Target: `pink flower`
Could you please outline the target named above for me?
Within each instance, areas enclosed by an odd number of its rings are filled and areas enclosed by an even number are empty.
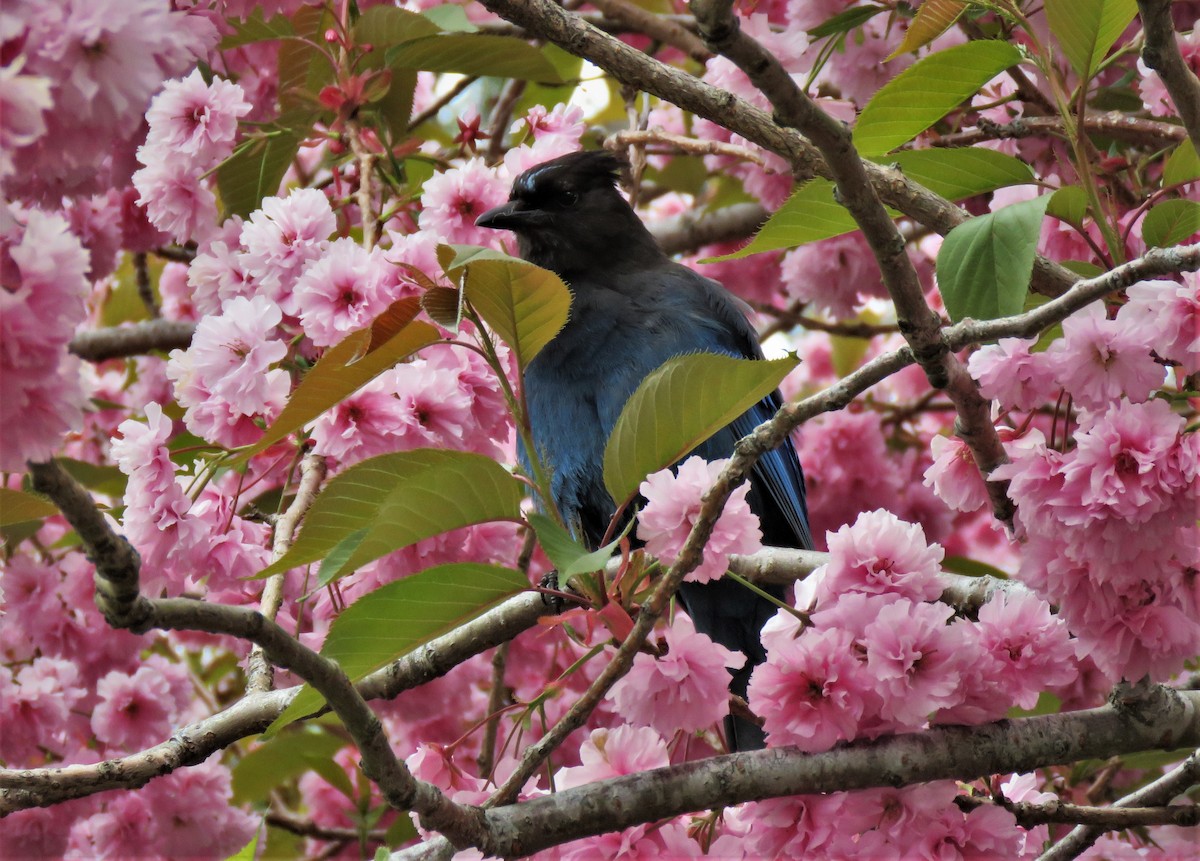
[[[894,509],[900,507],[900,492],[903,482],[897,459],[890,453],[882,431],[880,414],[869,410],[861,412],[842,411],[826,414],[806,424],[799,438],[799,457],[805,468],[812,533],[819,543],[826,533],[852,522],[864,511],[876,508]]]
[[[652,727],[665,737],[673,737],[678,730],[689,733],[709,727],[728,713],[729,670],[743,667],[745,656],[722,647],[695,630],[689,620],[678,615],[672,626],[664,631],[667,653],[658,659],[640,652],[635,658],[631,671],[614,685],[608,696],[621,716],[634,725]]]
[[[700,513],[701,497],[713,484],[727,463],[728,459],[706,462],[698,456],[692,456],[679,465],[675,473],[668,469],[652,474],[638,488],[647,501],[639,517],[637,536],[646,543],[646,551],[671,565],[682,549]],[[750,509],[746,497],[750,486],[744,482],[730,496],[703,551],[702,563],[685,578],[689,582],[709,582],[720,578],[727,568],[729,554],[753,554],[761,545],[761,533],[758,518]]]
[[[968,361],[968,369],[980,385],[980,391],[985,397],[997,400],[1005,407],[1023,410],[1035,409],[1054,399],[1058,393],[1051,362],[1045,353],[1030,353],[1032,343],[1012,338],[1002,338],[994,345],[987,345],[974,352]]]
[[[40,656],[14,676],[8,666],[0,666],[0,716],[3,720],[4,732],[0,734],[0,755],[10,766],[37,765],[43,756],[41,748],[64,754],[70,711],[83,699],[84,691],[79,687],[79,669],[70,661],[55,657]]]
[[[932,463],[924,472],[924,485],[933,489],[939,497],[952,509],[967,513],[975,512],[987,505],[989,501],[985,483],[970,448],[959,437],[938,435],[931,438]]]
[[[872,697],[871,688],[875,682],[855,653],[853,636],[845,630],[806,631],[799,639],[777,641],[764,662],[754,670],[749,683],[748,700],[751,710],[763,719],[769,743],[773,746],[794,744],[807,752],[826,751],[837,742],[854,738],[858,733],[860,721]]]
[[[304,331],[316,346],[329,346],[336,343],[351,332],[367,327],[388,306],[392,287],[395,283],[392,267],[378,248],[369,251],[350,238],[344,237],[335,240],[319,257],[308,263],[294,287],[294,302]]]
[[[213,231],[217,218],[215,195],[193,166],[172,157],[166,150],[152,150],[142,147],[139,151],[139,158],[146,166],[134,173],[133,182],[139,193],[138,203],[145,206],[151,223],[181,244],[194,239],[202,240]]]
[[[182,153],[202,170],[207,170],[232,152],[237,132],[238,119],[250,112],[251,104],[245,100],[241,86],[215,77],[212,84],[205,84],[198,69],[185,78],[168,82],[151,103],[145,116],[150,126],[146,147]]]
[[[45,461],[57,451],[65,432],[82,427],[85,394],[78,359],[67,354],[67,344],[85,315],[84,299],[88,291],[88,256],[61,217],[32,210],[21,214],[24,222],[0,237],[0,426],[5,427],[5,441],[0,450],[0,471],[24,471],[26,460]]]
[[[194,434],[228,445],[241,445],[255,439],[259,432],[250,420],[255,417],[271,418],[281,409],[290,389],[290,377],[286,371],[269,367],[283,358],[287,351],[286,344],[272,337],[281,320],[280,308],[266,297],[256,295],[253,299],[235,298],[228,303],[223,314],[204,318],[198,325],[189,350],[173,350],[167,369],[167,376],[174,382],[178,401],[186,409],[184,420]]]
[[[920,601],[931,600],[940,596],[942,591],[939,575],[944,552],[940,546],[927,544],[922,526],[903,522],[890,512],[878,510],[861,514],[852,526],[845,526],[827,536],[830,558],[827,568],[818,588],[818,601],[852,592],[871,594],[894,594]]]
[[[1149,346],[1162,358],[1180,363],[1185,374],[1190,375],[1200,371],[1200,273],[1182,273],[1182,284],[1166,281],[1144,281],[1133,285],[1126,290],[1130,301],[1118,312],[1117,323],[1131,327],[1137,338]]]
[[[166,680],[148,667],[142,667],[132,674],[115,671],[109,673],[100,680],[97,686],[100,702],[95,706],[91,720],[91,726],[98,740],[118,748],[135,751],[163,740],[169,735],[173,716],[172,701]]]
[[[976,723],[1001,718],[1012,704],[1028,710],[1035,706],[1041,692],[1073,683],[1078,674],[1075,646],[1062,619],[1051,614],[1049,605],[1028,591],[997,591],[980,610],[978,622],[956,622],[964,635],[965,651],[971,653],[962,660],[965,702],[936,716],[938,723]]]
[[[1135,402],[1144,402],[1152,390],[1162,385],[1166,371],[1152,358],[1142,335],[1117,320],[1108,320],[1101,304],[1094,304],[1069,317],[1063,323],[1064,337],[1053,344],[1046,353],[1057,379],[1081,407],[1091,410],[1101,410],[1123,395]]]
[[[370,457],[399,450],[400,440],[396,432],[404,418],[404,412],[386,376],[376,379],[329,410],[314,422],[311,431],[315,453],[335,458],[345,467]]]
[[[793,300],[812,305],[835,320],[850,319],[868,298],[887,296],[877,265],[861,233],[856,232],[807,244],[788,252],[783,259],[781,273],[788,296]]]
[[[337,227],[336,218],[325,194],[317,189],[296,189],[285,198],[270,197],[263,200],[261,209],[255,211],[242,229],[240,241],[245,250],[241,263],[246,273],[260,283],[265,291],[288,313],[292,313],[292,290],[306,263],[321,256],[328,246],[328,237]]]
[[[192,290],[193,302],[200,316],[220,314],[225,302],[237,297],[251,298],[257,290],[257,284],[245,269],[240,240],[243,222],[240,217],[234,216],[227,221],[201,245],[187,272],[188,283]]]
[[[50,79],[36,75],[21,74],[25,63],[19,56],[16,60],[0,68],[0,114],[5,118],[0,127],[0,182],[15,171],[12,154],[17,148],[29,145],[46,133],[47,127],[43,114],[53,107]]]
[[[1079,500],[1068,508],[1064,501],[1060,517],[1068,524],[1101,518],[1114,518],[1140,524],[1163,511],[1185,516],[1196,512],[1187,505],[1194,497],[1195,466],[1186,448],[1179,446],[1185,420],[1171,410],[1167,402],[1156,399],[1141,405],[1122,401],[1113,405],[1088,428],[1076,436],[1077,448],[1064,467],[1063,497],[1068,501]]]
[[[946,623],[954,611],[949,606],[939,603],[916,603],[902,599],[881,609],[865,630],[862,644],[866,651],[868,669],[876,681],[876,689],[882,698],[881,715],[904,729],[919,729],[931,712],[956,705],[964,696],[960,688],[961,632]]]
[[[475,226],[475,219],[485,211],[505,201],[508,194],[508,182],[479,158],[473,158],[461,166],[436,174],[425,182],[421,200],[422,209],[419,218],[419,225],[422,231],[430,231],[449,243],[489,245],[495,241],[495,232]]]
[[[652,728],[621,725],[611,729],[593,729],[579,750],[581,765],[560,769],[555,775],[555,784],[558,789],[577,787],[591,782],[666,766],[670,764],[670,757],[664,739]]]

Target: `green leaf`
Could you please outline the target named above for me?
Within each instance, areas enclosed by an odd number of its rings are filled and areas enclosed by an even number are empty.
[[[466,32],[478,32],[479,28],[469,19],[463,6],[458,4],[447,4],[425,9],[421,14],[431,20],[443,31]]]
[[[387,53],[387,65],[393,68],[400,67],[437,72],[447,72],[468,75],[489,76],[549,83],[563,83],[555,67],[537,48],[518,38],[495,35],[452,33],[424,37],[404,42],[389,49]]]
[[[257,855],[259,839],[261,834],[261,825],[256,829],[252,838],[244,847],[226,858],[226,861],[255,861]]]
[[[0,526],[8,526],[42,519],[58,513],[59,509],[44,497],[7,488],[0,486]]]
[[[1088,211],[1088,201],[1086,191],[1081,186],[1065,186],[1057,190],[1051,195],[1047,210],[1047,214],[1067,223],[1078,227],[1082,226]]]
[[[1142,225],[1142,236],[1147,245],[1155,247],[1169,247],[1180,243],[1200,231],[1200,202],[1180,199],[1162,201],[1147,212]]]
[[[413,97],[416,91],[416,71],[411,68],[394,68],[391,72],[391,83],[384,95],[364,108],[359,108],[363,112],[376,115],[382,124],[391,134],[391,139],[395,142],[408,137],[408,123],[413,114]],[[386,8],[381,5],[373,8]]]
[[[948,200],[959,200],[999,188],[1028,183],[1033,177],[1028,165],[1010,156],[982,148],[962,148],[906,151],[875,159],[879,162],[896,165],[907,177]],[[816,178],[800,188],[767,221],[748,245],[730,254],[701,261],[710,262],[735,259],[761,252],[793,247],[847,233],[858,228],[847,210],[835,200],[833,182]],[[899,214],[893,210],[888,210],[894,216]]]
[[[234,803],[243,804],[267,801],[271,791],[310,770],[307,757],[331,757],[349,742],[315,725],[307,725],[290,732],[279,735],[246,754],[232,769],[232,790]]]
[[[967,557],[950,555],[944,558],[942,565],[943,570],[953,573],[961,574],[966,576],[977,577],[989,576],[997,579],[1006,580],[1010,578],[1007,573],[987,563]]]
[[[523,370],[549,341],[553,339],[566,323],[572,297],[562,280],[554,273],[523,261],[479,259],[467,266],[465,297],[488,325],[511,349],[519,368]]]
[[[958,18],[967,7],[965,0],[923,0],[908,28],[900,46],[884,60],[889,61],[903,54],[915,51],[931,42],[948,29]]]
[[[84,486],[92,490],[114,497],[123,497],[126,489],[128,478],[118,467],[94,464],[66,457],[59,457],[55,459],[63,469]]]
[[[221,163],[217,169],[217,180],[226,217],[233,215],[247,217],[260,206],[263,198],[277,194],[284,175],[298,151],[300,142],[308,134],[290,130],[270,132],[254,139]]]
[[[1021,60],[1021,51],[1010,43],[996,40],[979,40],[952,47],[925,57],[884,85],[865,106],[853,131],[853,140],[860,153],[870,156],[885,153],[908,141],[932,125],[975,93],[991,78]]]
[[[438,261],[447,277],[452,281],[457,281],[457,273],[470,263],[483,260],[491,260],[508,261],[518,263],[525,262],[504,253],[491,248],[471,245],[442,244],[437,247]]]
[[[313,44],[323,41],[325,26],[325,7],[321,6],[303,6],[293,16],[293,29],[300,38],[284,40],[279,47],[277,64],[279,104],[283,112],[300,108],[311,108],[321,87],[333,80],[333,70],[328,57]]]
[[[305,375],[283,409],[258,442],[238,452],[237,462],[242,462],[310,422],[403,359],[440,338],[438,331],[431,324],[414,320],[420,309],[420,300],[414,296],[399,300],[379,315],[371,326],[351,333],[337,344],[327,349],[315,365]]]
[[[565,582],[579,574],[590,573],[604,568],[619,543],[620,538],[597,550],[590,552],[570,535],[558,522],[543,514],[532,513],[527,515],[527,519],[537,535],[539,544],[559,574],[560,582]]]
[[[1042,196],[1005,207],[993,213],[973,218],[954,228],[945,238],[937,258],[937,280],[948,312],[955,323],[965,318],[990,319],[1017,314],[1022,310],[1032,270],[1042,220],[1050,195]]]
[[[646,476],[673,464],[778,387],[779,383],[799,362],[794,356],[768,361],[756,361],[709,353],[695,353],[670,359],[645,378],[624,406],[606,446],[603,471],[605,485],[614,500],[620,503],[632,497]]]
[[[256,576],[264,577],[324,558],[355,533],[363,529],[366,533],[334,574],[344,574],[397,549],[459,527],[495,520],[517,520],[524,491],[520,482],[490,458],[473,453],[431,449],[419,449],[373,457],[335,475],[315,501],[291,550]]]
[[[858,27],[878,14],[889,11],[888,7],[876,5],[865,5],[852,7],[830,18],[808,31],[809,36],[817,39],[846,33]]]
[[[1189,139],[1184,139],[1168,158],[1163,169],[1161,185],[1166,188],[1200,179],[1200,157],[1198,157],[1194,146]]]
[[[255,8],[249,17],[241,21],[233,20],[228,21],[235,31],[221,40],[220,46],[221,50],[227,50],[257,42],[283,39],[292,37],[296,34],[291,21],[286,15],[280,14],[264,21],[262,8]]]
[[[1085,81],[1091,78],[1099,64],[1136,14],[1137,9],[1136,0],[1045,0],[1045,14],[1050,28],[1074,70]]]
[[[401,44],[405,42],[438,34],[441,30],[437,24],[424,15],[391,6],[374,6],[364,12],[355,23],[353,30],[355,40],[359,45],[368,44],[376,48]]]
[[[351,680],[356,681],[418,647],[470,621],[507,599],[528,589],[529,581],[522,572],[490,564],[474,563],[453,563],[432,568],[387,584],[360,598],[344,610],[333,622],[321,651],[322,656],[336,661]],[[270,728],[267,733],[320,708],[325,700],[307,684]]]

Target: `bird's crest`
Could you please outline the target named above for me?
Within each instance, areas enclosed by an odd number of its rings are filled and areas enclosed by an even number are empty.
[[[619,157],[605,150],[595,150],[568,154],[528,169],[515,180],[512,191],[512,198],[534,198],[552,189],[571,189],[578,193],[601,186],[615,186],[627,163]]]

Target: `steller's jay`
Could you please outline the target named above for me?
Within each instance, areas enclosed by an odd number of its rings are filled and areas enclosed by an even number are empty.
[[[593,548],[600,544],[616,507],[602,480],[602,461],[606,442],[626,401],[644,378],[668,359],[685,353],[708,352],[761,360],[761,348],[740,302],[721,285],[669,259],[615,186],[623,162],[605,151],[571,153],[531,168],[516,178],[508,202],[481,215],[476,224],[515,232],[521,258],[559,274],[574,294],[568,323],[526,368],[524,382],[533,442],[551,474],[552,500],[573,532]],[[683,583],[679,594],[697,629],[724,646],[747,655],[747,665],[733,674],[730,690],[745,698],[751,670],[765,659],[759,631],[777,607],[734,581],[724,579],[707,584]],[[760,518],[766,545],[811,549],[802,470],[790,440],[758,460],[750,480],[749,505]],[[764,399],[693,451],[708,461],[731,456],[737,440],[773,415],[782,403],[778,392]],[[731,750],[757,749],[765,745],[762,730],[747,720],[730,717],[725,723]]]

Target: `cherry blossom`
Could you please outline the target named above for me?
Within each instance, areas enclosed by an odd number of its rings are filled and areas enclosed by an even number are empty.
[[[672,565],[684,545],[699,515],[701,497],[713,484],[728,461],[722,460],[707,462],[696,455],[684,461],[673,474],[669,469],[652,474],[638,488],[647,501],[639,517],[637,536],[646,543],[646,551]],[[757,516],[750,509],[746,499],[750,484],[742,484],[730,495],[705,547],[701,563],[684,578],[690,582],[708,582],[720,578],[727,568],[729,554],[752,554],[761,544],[761,533]]]

